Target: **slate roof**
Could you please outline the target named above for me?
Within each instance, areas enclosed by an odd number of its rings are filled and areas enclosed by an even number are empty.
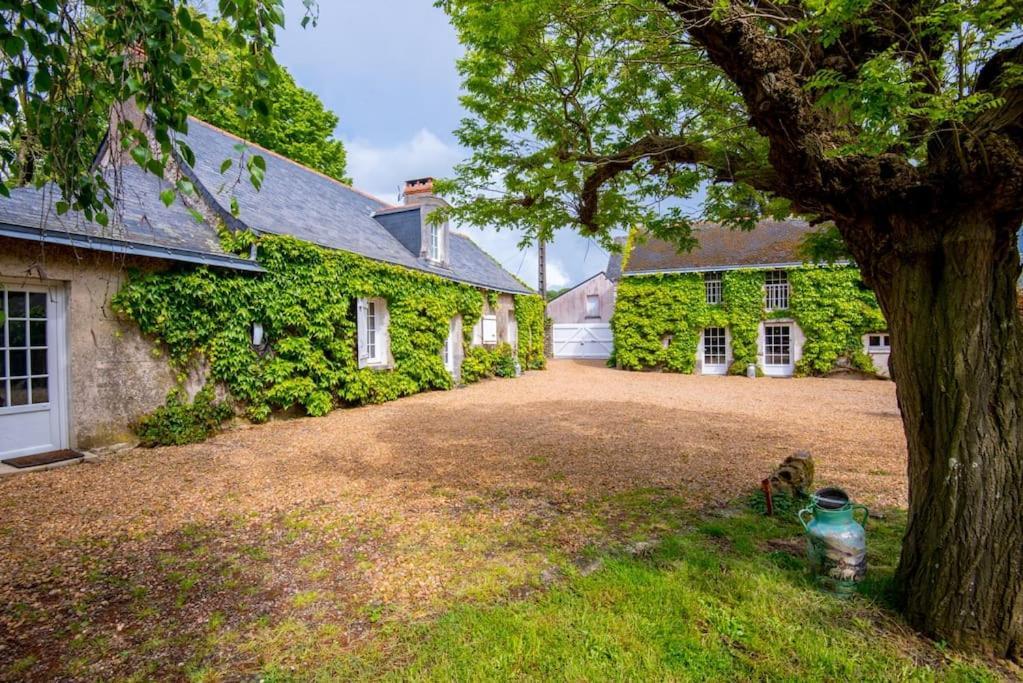
[[[709,223],[700,224],[694,228],[694,235],[700,243],[691,252],[679,253],[675,245],[653,238],[634,244],[628,259],[626,275],[657,272],[698,271],[744,267],[788,266],[801,264],[804,260],[800,255],[799,247],[806,235],[814,231],[814,227],[801,220],[761,221],[753,231],[740,231]]]
[[[619,252],[610,252],[608,264],[604,272],[607,278],[612,282],[616,282],[621,278],[622,272],[621,266],[623,253]],[[621,247],[625,245],[626,237],[617,237],[613,240]]]
[[[170,185],[132,164],[106,175],[118,199],[118,211],[111,215],[108,227],[89,221],[80,213],[72,211],[57,216],[55,205],[60,192],[50,185],[41,188],[25,187],[12,189],[10,198],[0,198],[0,236],[74,246],[80,248],[185,261],[245,270],[261,270],[255,263],[225,252],[221,247],[215,230],[205,222],[198,222],[179,200],[167,208],[159,198],[159,192]]]
[[[414,255],[373,216],[378,212],[420,211],[422,207],[396,207],[196,119],[189,119],[189,132],[185,140],[195,153],[194,179],[206,190],[228,224],[274,234],[287,234],[321,246],[352,252],[374,259],[434,274],[451,279],[488,288],[516,293],[531,292],[467,237],[451,233],[449,258],[450,268],[442,268]],[[241,154],[236,148],[240,141],[250,149],[245,154],[259,154],[266,162],[265,180],[258,192],[244,175],[239,179],[238,168],[241,164]],[[240,212],[237,220],[231,216],[230,203],[232,195],[237,198]],[[220,164],[228,158],[236,160],[231,169],[221,175]]]
[[[181,164],[202,199],[230,228],[277,234],[286,234],[325,247],[351,252],[376,260],[426,272],[480,287],[514,293],[532,292],[467,237],[451,233],[447,269],[414,255],[373,216],[378,212],[421,211],[421,207],[396,207],[197,119],[190,119],[188,135],[182,137],[196,155],[194,168]],[[120,212],[106,229],[72,212],[59,217],[52,208],[57,198],[52,187],[15,189],[10,199],[0,198],[0,235],[25,239],[38,239],[90,248],[152,256],[258,271],[256,263],[223,252],[213,226],[196,220],[178,198],[169,208],[163,205],[158,194],[169,184],[128,162],[119,169],[118,193]],[[265,180],[257,192],[242,169],[245,159],[257,154],[266,161]],[[239,217],[231,214],[231,197],[238,199]],[[222,174],[220,170],[225,158],[235,162]]]

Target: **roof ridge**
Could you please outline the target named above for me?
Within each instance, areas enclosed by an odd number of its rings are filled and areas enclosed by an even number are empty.
[[[392,204],[353,186],[343,182],[320,171],[263,146],[194,116],[189,115],[189,119],[231,138],[269,154],[314,174],[374,201],[378,202],[388,208],[382,210],[398,208],[398,205]]]

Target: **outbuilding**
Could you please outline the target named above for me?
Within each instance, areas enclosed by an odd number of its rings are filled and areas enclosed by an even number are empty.
[[[561,293],[547,304],[547,315],[552,322],[552,333],[553,353],[555,358],[608,359],[613,346],[610,322],[614,309],[615,289],[614,282],[602,271]]]

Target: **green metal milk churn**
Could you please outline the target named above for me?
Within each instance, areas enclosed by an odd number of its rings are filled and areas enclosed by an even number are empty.
[[[810,568],[820,588],[842,597],[854,594],[856,584],[864,578],[866,571],[866,544],[865,527],[869,511],[865,506],[851,503],[848,494],[839,488],[824,488],[811,495],[811,505],[799,511],[798,516],[806,531],[808,544],[808,557]],[[856,521],[855,512],[862,512],[862,521]]]

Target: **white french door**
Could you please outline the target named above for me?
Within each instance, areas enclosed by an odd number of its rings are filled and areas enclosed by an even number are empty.
[[[708,327],[703,330],[699,352],[700,356],[702,374],[715,375],[723,375],[727,374],[730,362],[730,341],[727,329],[723,327]]]
[[[793,333],[792,324],[788,323],[770,324],[765,323],[763,329],[764,357],[764,374],[771,376],[791,376],[795,369],[795,360],[793,346]]]
[[[67,448],[66,367],[64,290],[59,287],[42,285],[18,286],[0,284],[0,395],[0,459]]]

